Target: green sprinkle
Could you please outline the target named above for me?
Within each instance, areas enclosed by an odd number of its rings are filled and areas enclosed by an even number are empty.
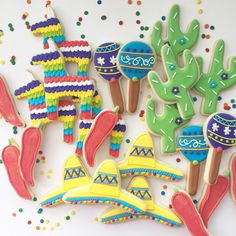
[[[82,33],[81,38],[84,39],[85,37],[84,33],[83,35]]]
[[[140,16],[140,12],[138,11],[136,11],[136,16]]]
[[[66,216],[65,220],[66,218],[66,220],[70,220],[70,216]]]
[[[81,22],[77,21],[79,22],[76,22],[76,25],[79,26],[81,25]]]
[[[21,213],[23,212],[23,209],[21,208],[20,207],[18,211]]]
[[[230,101],[231,103],[235,103],[235,99],[231,99]]]
[[[130,143],[130,139],[126,139],[126,143]]]
[[[142,31],[146,28],[143,26],[141,26],[140,29]]]
[[[88,11],[84,11],[84,15],[88,15],[90,13]]]
[[[139,35],[140,38],[144,38],[144,35],[142,34]]]
[[[37,197],[35,197],[34,196],[33,201],[37,201]]]
[[[0,159],[0,164],[2,164],[2,159]]]
[[[149,29],[149,27],[147,25],[145,28],[145,31],[148,31]]]
[[[106,20],[107,18],[107,16],[103,15],[102,17],[101,15],[101,20]]]

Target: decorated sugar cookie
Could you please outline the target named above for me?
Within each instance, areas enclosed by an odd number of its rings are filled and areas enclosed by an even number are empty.
[[[80,158],[74,154],[68,157],[64,165],[63,175],[63,179],[61,187],[56,189],[40,200],[40,205],[43,207],[51,207],[56,206],[63,203],[62,199],[65,194],[66,193],[70,190],[74,189],[78,187],[87,185],[89,184],[91,180],[89,175]]]
[[[0,115],[8,122],[12,125],[17,126],[24,126],[24,122],[21,119],[17,111],[16,111],[14,102],[11,96],[7,86],[6,82],[2,76],[0,76]]]
[[[171,204],[173,209],[183,222],[187,228],[191,235],[198,236],[208,236],[210,235],[205,226],[200,215],[199,214],[191,198],[186,192],[182,191],[178,191],[173,194],[173,195],[171,199]]]
[[[198,209],[202,219],[206,227],[208,227],[208,222],[210,218],[214,211],[218,206],[228,191],[229,187],[229,179],[228,177],[219,175],[215,184],[211,185],[212,184],[206,184],[201,198],[199,202],[199,205]]]
[[[118,107],[117,107],[113,110],[115,111],[109,110],[103,110],[95,119],[84,141],[83,154],[89,166],[94,166],[94,161],[96,153],[99,148],[104,141],[110,134],[115,126],[118,120]]]
[[[81,99],[81,106],[80,119],[86,119],[91,118],[91,107],[92,99],[94,92],[94,87],[93,82],[89,80],[88,76],[71,76],[67,74],[65,66],[64,57],[57,48],[52,39],[48,39],[49,48],[42,54],[37,55],[32,58],[32,65],[42,65],[44,68],[44,86],[45,90],[46,106],[49,120],[56,120],[58,117],[58,103],[60,98],[69,97],[76,97]]]
[[[180,68],[174,54],[169,46],[165,44],[162,48],[161,52],[165,71],[167,78],[167,82],[162,81],[159,75],[154,71],[149,72],[148,79],[152,88],[160,100],[161,100],[165,103],[172,104],[176,104],[181,115],[182,119],[188,119],[192,118],[195,114],[192,99],[188,91],[197,83],[199,74],[198,65],[190,50],[185,50],[183,54],[184,62],[184,67]]]
[[[164,105],[164,110],[162,114],[158,115],[156,114],[155,101],[153,100],[149,100],[146,107],[145,114],[145,118],[146,124],[150,131],[155,135],[161,136],[161,152],[164,153],[172,153],[176,152],[176,140],[175,135],[176,129],[177,129],[183,126],[189,122],[189,120],[185,120],[181,117],[179,112],[175,105]]]
[[[46,106],[45,90],[41,82],[35,79],[33,75],[30,71],[26,71],[26,75],[30,80],[30,82],[23,86],[15,90],[15,96],[19,99],[23,98],[27,98],[30,112],[31,125],[34,126],[45,125],[52,121],[48,117]],[[73,142],[73,133],[74,121],[76,118],[77,113],[74,105],[71,101],[65,100],[60,100],[58,104],[58,121],[63,122],[63,128],[64,128],[63,132],[64,142],[68,143]]]
[[[204,130],[204,134],[208,141],[211,147],[207,159],[206,167],[205,171],[204,176],[205,181],[210,184],[215,184],[219,171],[220,164],[222,155],[224,150],[228,149],[236,145],[236,118],[228,113],[215,113],[210,116],[205,123]]]
[[[123,113],[124,111],[124,103],[123,99],[120,85],[119,81],[122,76],[122,75],[117,66],[117,60],[116,62],[117,55],[120,49],[121,45],[118,43],[112,42],[108,42],[110,43],[104,43],[97,47],[94,56],[94,64],[97,71],[101,76],[103,78],[109,82],[110,91],[114,106],[119,106],[119,113]]]
[[[151,35],[151,41],[152,45],[155,50],[157,56],[161,56],[161,48],[166,44],[168,44],[171,48],[176,58],[186,49],[190,49],[197,43],[199,35],[200,26],[198,20],[193,20],[189,25],[186,33],[183,33],[180,28],[179,17],[180,19],[180,10],[178,5],[173,5],[170,11],[167,22],[167,36],[166,38],[162,38],[162,22],[160,21],[156,22],[153,31]]]
[[[156,155],[155,157],[153,142],[151,136],[147,133],[143,133],[138,136],[128,150],[126,159],[121,163],[119,165],[120,173],[122,177],[130,176],[134,175],[151,176],[167,180],[179,180],[183,177],[183,173],[160,162],[156,160]]]
[[[7,171],[8,178],[12,186],[17,194],[21,197],[28,200],[32,200],[33,197],[28,189],[26,184],[24,180],[21,175],[21,171],[19,167],[20,153],[20,151],[17,145],[13,139],[12,139],[10,140],[9,141],[9,145],[5,147],[2,151],[2,160],[5,167]]]
[[[91,52],[91,48],[88,42],[83,40],[79,41],[77,40],[71,41],[67,41],[63,32],[63,28],[61,23],[55,14],[51,6],[47,6],[47,19],[34,24],[31,26],[31,30],[34,35],[43,37],[43,43],[45,49],[49,47],[48,40],[49,38],[53,40],[57,45],[57,46],[61,51],[66,62],[72,62],[77,64],[77,76],[80,76],[82,81],[85,81],[88,74],[88,66],[90,61],[92,57]]]
[[[70,191],[64,195],[63,200],[64,202],[72,204],[96,204],[101,203],[115,206],[126,210],[133,213],[141,213],[145,211],[147,207],[145,203],[142,200],[135,196],[122,189],[121,188],[121,180],[120,176],[119,171],[114,161],[110,160],[105,160],[100,164],[95,173],[91,183],[89,185],[77,188]]]
[[[155,60],[153,49],[147,44],[142,42],[137,41],[133,41],[124,45],[120,50],[117,58],[117,62],[119,66],[121,72],[125,77],[129,79],[128,84],[128,95],[127,102],[128,100],[127,108],[128,112],[132,113],[136,111],[139,98],[140,87],[140,83],[142,79],[146,78],[149,71],[151,71],[154,66]]]
[[[180,219],[176,215],[170,211],[154,203],[152,196],[152,192],[150,187],[147,181],[144,177],[134,177],[127,188],[127,191],[141,199],[146,203],[147,207],[146,211],[140,214],[133,214],[122,209],[110,207],[99,217],[96,219],[106,224],[123,222],[134,219],[149,219],[170,226],[180,226],[182,223]]]
[[[187,179],[186,190],[190,195],[194,195],[197,193],[199,176],[201,165],[202,162],[206,160],[208,153],[209,146],[206,143],[203,133],[203,127],[199,126],[187,126],[182,130],[178,137],[178,146],[180,150],[180,151],[189,162]]]
[[[232,156],[230,164],[230,173],[231,181],[230,185],[232,186],[230,186],[232,198],[235,203],[236,201],[236,154],[235,152]]]
[[[217,106],[218,98],[221,92],[231,87],[236,84],[236,57],[232,57],[228,62],[229,67],[225,70],[224,61],[224,40],[218,40],[215,44],[213,51],[213,55],[212,60],[207,73],[203,73],[203,58],[199,57],[197,59],[200,71],[200,76],[199,81],[195,84],[194,89],[202,95],[203,99],[202,106],[201,110],[203,114],[208,115],[215,113],[217,110]]]

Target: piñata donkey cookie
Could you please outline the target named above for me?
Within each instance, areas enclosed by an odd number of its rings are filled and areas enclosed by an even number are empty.
[[[53,207],[63,203],[62,199],[65,194],[69,191],[78,187],[87,185],[89,184],[91,180],[89,175],[80,158],[74,154],[68,157],[64,165],[63,176],[62,186],[49,193],[49,194],[42,199],[40,201],[40,205],[43,207]]]
[[[198,82],[199,71],[197,62],[189,50],[185,50],[183,54],[184,62],[184,67],[182,68],[179,67],[175,58],[175,56],[171,49],[168,45],[163,46],[161,51],[165,72],[167,76],[168,81],[166,82],[162,81],[157,73],[154,71],[149,72],[148,79],[152,88],[160,100],[161,100],[165,103],[170,104],[176,104],[181,115],[182,119],[188,119],[192,118],[195,114],[192,99],[188,91]]]
[[[161,48],[166,44],[168,44],[171,48],[176,59],[177,59],[180,54],[186,49],[190,49],[197,43],[199,35],[200,26],[198,20],[193,20],[189,25],[186,33],[183,33],[180,29],[180,25],[179,21],[180,13],[179,6],[177,5],[173,5],[171,9],[168,17],[167,30],[167,36],[164,40],[162,37],[162,22],[160,21],[156,22],[153,30],[151,36],[151,41],[152,45],[155,50],[157,56],[161,57]]]
[[[28,71],[25,72],[30,80],[30,82],[23,86],[15,90],[15,96],[19,99],[23,98],[27,98],[30,112],[31,125],[34,126],[39,126],[39,125],[43,126],[52,121],[48,117],[47,109],[46,105],[45,90],[41,82],[35,79],[32,73]],[[65,100],[60,100],[58,103],[58,121],[63,122],[63,126],[64,130],[63,129],[64,142],[68,143],[73,142],[73,135],[74,121],[76,118],[77,113],[74,105],[71,101]]]
[[[155,58],[153,49],[147,44],[142,42],[137,41],[133,41],[124,45],[120,50],[117,57],[117,61],[120,71],[124,77],[128,79],[127,106],[127,112],[133,113],[136,111],[138,103],[140,90],[141,80],[145,79],[149,71],[153,69],[155,62]]]
[[[184,128],[181,132],[178,137],[178,146],[180,151],[183,155],[189,161],[187,178],[186,191],[192,196],[196,194],[198,189],[198,184],[201,165],[202,162],[206,160],[208,153],[209,147],[206,143],[203,133],[203,127],[194,125],[192,126],[188,126]]]
[[[202,109],[201,107],[202,114],[209,115],[217,111],[217,106],[218,98],[221,92],[231,87],[236,84],[236,57],[231,57],[228,61],[229,68],[225,69],[224,64],[224,40],[218,40],[215,44],[213,51],[213,55],[211,64],[207,73],[203,73],[203,58],[199,57],[197,59],[200,71],[200,76],[199,81],[195,84],[194,89],[203,96]]]
[[[144,201],[126,191],[121,188],[121,180],[120,176],[119,171],[114,161],[110,160],[105,160],[100,164],[95,173],[91,183],[89,185],[81,187],[71,190],[63,196],[63,201],[67,203],[74,204],[106,204],[121,208],[132,213],[141,213],[145,211],[147,207]]]
[[[134,177],[129,184],[127,191],[141,199],[146,203],[147,207],[146,211],[140,214],[133,214],[122,209],[118,208],[111,207],[106,210],[101,216],[96,219],[103,223],[107,224],[124,222],[129,220],[140,219],[146,219],[153,220],[159,223],[170,226],[180,226],[182,223],[180,219],[172,212],[154,203],[152,195],[151,187],[149,185],[147,180],[143,177]]]
[[[146,124],[150,131],[155,135],[161,136],[161,152],[164,153],[172,153],[176,152],[176,140],[175,135],[176,129],[177,129],[183,126],[189,122],[191,120],[186,120],[182,119],[178,110],[176,106],[174,105],[169,105],[165,104],[163,113],[159,115],[156,114],[155,101],[153,100],[149,100],[146,107],[145,114],[145,118]]]
[[[179,180],[183,177],[183,173],[160,162],[156,160],[156,155],[155,157],[153,142],[151,136],[147,133],[143,133],[138,136],[128,150],[126,159],[118,165],[119,170],[122,177],[137,175],[145,176],[149,177],[152,176],[166,180]]]
[[[77,97],[81,99],[80,112],[80,118],[83,119],[87,118],[91,118],[91,107],[92,99],[94,92],[94,87],[93,82],[89,80],[87,76],[83,77],[79,76],[72,76],[68,75],[65,68],[65,64],[63,56],[57,48],[52,39],[48,39],[49,48],[45,50],[45,53],[37,55],[32,58],[32,65],[42,65],[44,68],[44,83],[46,103],[48,118],[51,120],[56,120],[58,115],[57,111],[59,99],[63,97]],[[88,106],[89,108],[88,110],[84,109]]]

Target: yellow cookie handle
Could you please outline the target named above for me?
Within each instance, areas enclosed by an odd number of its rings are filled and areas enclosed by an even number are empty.
[[[135,81],[129,80],[128,83],[128,110],[130,113],[134,113],[136,111],[138,103],[139,98],[140,86],[140,81]]]
[[[197,166],[195,163],[195,165],[191,162],[189,162],[188,167],[188,171],[187,184],[186,189],[189,194],[189,195],[193,196],[197,193],[198,187],[199,176],[200,172],[201,164],[198,163]]]

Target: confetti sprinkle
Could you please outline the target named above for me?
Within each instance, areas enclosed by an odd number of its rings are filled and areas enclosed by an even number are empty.
[[[181,162],[181,159],[180,158],[176,158],[176,162],[179,163]]]
[[[161,191],[161,195],[164,196],[165,195],[165,191]]]
[[[166,19],[166,16],[162,16],[161,19],[163,21],[167,20]]]
[[[203,14],[203,10],[201,9],[199,9],[198,12],[198,14]]]
[[[8,26],[10,31],[13,32],[14,30],[13,24],[11,23],[9,23]]]
[[[126,143],[130,143],[130,139],[126,139],[125,141]]]
[[[101,18],[101,20],[106,20],[107,18],[107,16],[106,15],[102,15]]]

